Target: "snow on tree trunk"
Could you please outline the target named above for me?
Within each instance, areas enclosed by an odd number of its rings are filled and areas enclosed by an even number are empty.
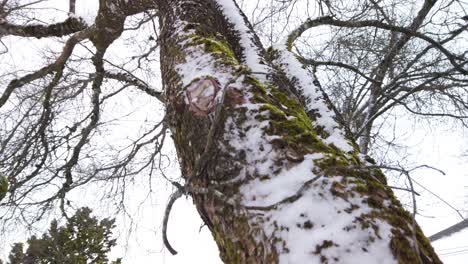
[[[159,0],[158,5],[162,30],[161,39],[161,66],[167,101],[167,121],[171,128],[184,178],[193,191],[192,196],[200,214],[212,233],[224,262],[231,263],[441,263],[427,239],[387,186],[384,175],[378,169],[368,169],[360,157],[355,143],[346,139],[308,76],[291,54],[277,49],[264,50],[243,15],[232,0]]]

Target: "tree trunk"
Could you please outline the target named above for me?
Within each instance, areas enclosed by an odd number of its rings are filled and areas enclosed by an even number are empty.
[[[172,132],[183,174],[199,213],[211,231],[225,263],[441,263],[430,244],[409,213],[404,210],[386,183],[384,175],[377,169],[369,169],[359,155],[356,144],[343,136],[331,113],[305,72],[288,52],[272,49],[264,50],[244,16],[232,0],[157,0],[162,30],[161,37],[161,68],[167,103],[167,120]]]

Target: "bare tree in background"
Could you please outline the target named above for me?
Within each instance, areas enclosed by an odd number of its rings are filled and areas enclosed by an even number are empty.
[[[144,24],[155,25],[154,16],[151,10],[128,22],[124,30],[125,17],[142,12],[147,6],[140,9],[127,8],[124,18],[98,18],[93,26],[89,26],[81,19],[71,16],[55,23],[44,24],[32,19],[37,1],[26,5],[16,1],[3,1],[0,10],[0,33],[4,40],[9,36],[32,38],[46,38],[67,36],[62,48],[49,50],[44,55],[44,65],[38,70],[7,68],[0,80],[4,89],[0,99],[2,124],[1,132],[0,167],[3,175],[8,175],[10,196],[7,204],[11,206],[5,213],[4,218],[21,216],[25,222],[31,223],[38,219],[59,200],[62,208],[66,203],[65,194],[69,191],[88,183],[101,181],[112,184],[108,191],[123,198],[124,187],[134,175],[150,175],[160,166],[163,156],[158,154],[166,137],[166,130],[162,116],[155,116],[135,129],[135,135],[118,146],[100,139],[99,134],[105,137],[108,127],[119,125],[115,116],[105,114],[106,109],[111,112],[117,102],[141,93],[151,96],[156,101],[162,100],[162,93],[131,73],[135,71],[148,78],[152,75],[148,68],[148,63],[154,63],[154,52],[158,46],[156,33],[151,28],[143,34],[148,34],[139,48],[137,55],[127,59],[125,69],[103,57],[108,46],[125,31],[136,30]],[[107,70],[102,67],[104,63],[111,65]],[[101,13],[110,12],[101,6]],[[120,118],[125,119],[127,113],[122,113]],[[111,31],[106,25],[113,25]],[[8,50],[3,56],[8,56]],[[102,91],[101,86],[107,87]]]
[[[297,55],[317,76],[344,123],[359,142],[361,153],[368,154],[373,142],[379,135],[378,120],[383,119],[396,108],[402,109],[409,115],[435,119],[440,118],[456,120],[466,127],[468,86],[466,50],[468,23],[463,19],[467,14],[466,5],[460,1],[426,1],[422,4],[411,1],[388,1],[365,0],[361,1],[324,1],[321,16],[308,18],[296,31],[289,35],[290,48],[297,47]],[[321,37],[325,40],[317,40],[317,35],[306,33],[313,28],[322,29],[327,35]]]
[[[339,17],[337,9],[344,13],[345,9],[324,1],[321,9],[324,16],[310,19],[291,33],[284,47],[291,50],[295,41],[308,29],[320,25],[332,25],[351,30],[350,45],[343,37],[329,43],[345,45],[335,56],[350,56],[346,51],[368,30],[373,29],[375,40],[384,40],[390,35],[390,42],[376,44],[374,57],[352,57],[347,64],[328,60],[324,50],[321,60],[300,54],[302,63],[318,66],[338,66],[359,75],[355,88],[346,86],[346,81],[328,82],[320,85],[305,78],[307,74],[289,51],[275,48],[265,50],[246,17],[231,0],[216,1],[100,0],[98,14],[93,24],[88,24],[76,16],[65,17],[62,21],[45,23],[34,22],[34,5],[45,1],[29,2],[2,0],[0,4],[0,33],[3,38],[37,38],[41,41],[56,37],[64,41],[59,49],[51,47],[42,66],[34,69],[13,69],[2,74],[1,117],[4,122],[0,132],[0,172],[8,183],[1,186],[8,192],[0,204],[5,210],[0,220],[21,217],[28,222],[33,222],[58,203],[66,216],[68,204],[67,193],[91,182],[106,182],[122,193],[126,181],[144,173],[150,175],[157,169],[162,144],[169,128],[175,144],[185,185],[174,183],[178,190],[171,201],[183,194],[191,195],[201,216],[211,231],[218,245],[222,259],[227,263],[267,263],[342,262],[350,258],[388,263],[441,263],[411,214],[402,208],[378,167],[366,162],[359,152],[368,153],[373,122],[386,107],[401,104],[414,93],[422,94],[449,90],[452,79],[463,84],[466,71],[464,54],[456,54],[444,46],[464,32],[464,24],[449,30],[450,34],[439,37],[420,30],[437,1],[426,1],[416,17],[408,23],[378,18],[379,12],[394,15],[377,2],[369,7],[359,7],[351,17]],[[106,113],[111,101],[128,99],[128,89],[137,89],[164,104],[167,114],[152,125],[145,125],[126,146],[118,147],[100,137],[113,121]],[[145,34],[147,44],[142,52],[123,62],[114,63],[113,45],[129,30]],[[154,88],[151,65],[154,52],[160,47],[162,88]],[[451,75],[434,76],[424,67],[434,50],[436,63],[448,68],[439,72],[450,71]],[[422,47],[421,60],[405,56],[411,40]],[[372,64],[381,59],[374,68],[362,70],[350,63]],[[335,96],[337,89],[345,90],[345,101]],[[413,67],[425,69],[413,77]],[[348,72],[335,71],[346,80]],[[347,133],[342,132],[338,123],[348,128]],[[360,139],[361,149],[353,142]],[[144,26],[154,31],[140,31]],[[373,10],[368,14],[359,10]]]

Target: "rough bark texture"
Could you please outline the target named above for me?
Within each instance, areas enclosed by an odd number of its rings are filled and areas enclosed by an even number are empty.
[[[304,96],[298,92],[296,79],[288,78],[281,65],[273,63],[280,55],[279,51],[264,51],[253,33],[248,36],[258,50],[258,54],[268,66],[266,74],[255,73],[245,63],[249,54],[241,44],[242,34],[225,16],[216,1],[206,0],[159,0],[158,5],[162,30],[161,39],[161,67],[167,103],[167,119],[172,131],[184,178],[193,190],[206,190],[191,193],[200,214],[212,233],[225,263],[359,263],[360,259],[384,263],[441,263],[427,239],[386,185],[385,176],[378,170],[365,168],[365,162],[360,159],[354,143],[350,143],[354,150],[346,151],[324,141],[330,134],[315,122],[322,116],[317,112],[304,110]],[[267,203],[273,195],[267,191],[251,191],[257,188],[269,187],[268,183],[290,178],[300,178],[291,190],[273,189],[269,192],[284,191],[288,194],[272,203]],[[339,224],[319,222],[327,213],[333,216]],[[329,212],[313,211],[323,202],[330,208]],[[302,237],[292,237],[287,234],[305,234],[310,241],[296,241]],[[343,234],[349,241],[338,239]]]

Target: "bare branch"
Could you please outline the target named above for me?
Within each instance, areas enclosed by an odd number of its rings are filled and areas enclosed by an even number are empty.
[[[19,25],[11,24],[6,21],[0,21],[0,36],[6,36],[10,35],[24,37],[44,38],[45,37],[60,37],[72,34],[83,30],[88,27],[84,21],[79,18],[75,17],[69,17],[64,21],[59,23],[48,25],[27,25],[23,26]]]
[[[459,72],[463,74],[468,74],[468,71],[463,68],[458,61],[466,59],[450,52],[437,41],[423,34],[408,28],[390,25],[376,20],[348,21],[338,20],[328,16],[326,17],[322,17],[312,20],[307,20],[302,26],[298,28],[289,35],[287,43],[288,49],[292,49],[292,45],[295,39],[296,39],[304,32],[308,29],[318,26],[323,25],[330,25],[347,28],[357,28],[372,27],[379,28],[402,33],[408,36],[416,37],[428,42],[442,52]]]
[[[428,237],[431,242],[433,242],[452,235],[465,229],[468,228],[468,219],[466,219],[462,221],[443,230],[438,232],[435,234],[429,237]]]
[[[69,13],[71,14],[75,14],[76,10],[76,0],[69,0]]]
[[[130,84],[134,86],[138,89],[158,99],[159,101],[164,102],[164,95],[162,92],[154,90],[148,85],[141,80],[134,76],[128,73],[115,73],[107,71],[104,73],[104,77],[114,79],[120,81]]]

